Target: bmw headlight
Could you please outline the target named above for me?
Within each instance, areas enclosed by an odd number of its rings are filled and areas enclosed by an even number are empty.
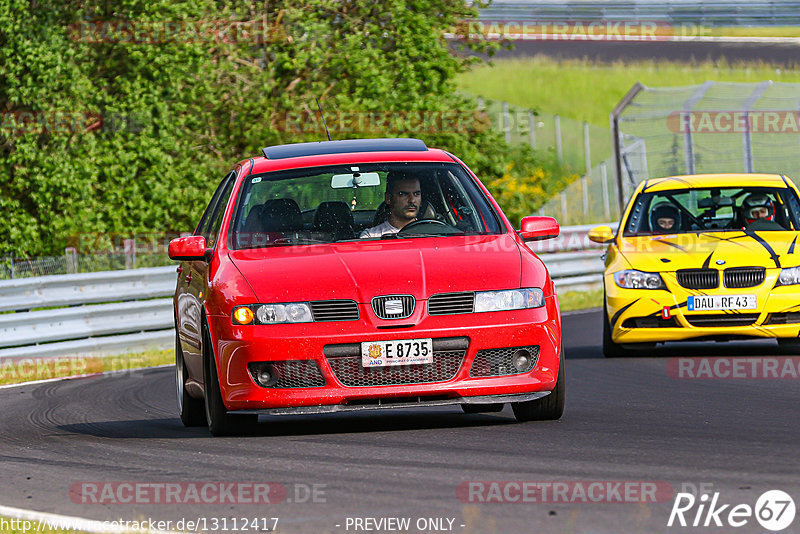
[[[636,270],[624,270],[613,274],[615,282],[619,287],[629,289],[667,289],[659,273],[644,272]]]
[[[232,315],[232,320],[234,324],[266,324],[299,323],[312,322],[313,318],[309,304],[305,302],[297,303],[260,304],[241,306],[234,309]]]
[[[790,268],[785,268],[780,271],[778,278],[777,286],[794,285],[800,284],[800,267],[794,267]]]
[[[536,308],[544,306],[544,298],[543,291],[539,288],[525,288],[512,290],[476,292],[474,312],[484,312],[514,310],[530,308]]]

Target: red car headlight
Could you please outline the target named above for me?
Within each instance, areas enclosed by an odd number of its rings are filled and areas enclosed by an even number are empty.
[[[232,313],[232,322],[235,324],[272,324],[312,322],[314,320],[310,309],[309,303],[305,302],[292,303],[256,304],[235,307]]]

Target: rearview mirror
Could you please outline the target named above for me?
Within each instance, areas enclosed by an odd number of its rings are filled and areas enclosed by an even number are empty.
[[[521,221],[519,236],[525,241],[543,240],[558,237],[559,233],[559,226],[556,220],[552,217],[536,216],[523,217]]]
[[[733,206],[734,203],[732,198],[728,197],[713,197],[701,199],[698,203],[698,208],[717,208],[722,207]]]
[[[591,229],[588,234],[588,237],[590,241],[598,243],[605,244],[613,240],[615,236],[612,229],[608,226],[598,226]]]
[[[331,182],[331,186],[333,189],[361,187],[372,187],[380,185],[380,178],[378,173],[371,172],[360,173],[356,172],[351,174],[343,174],[333,175]]]
[[[193,235],[178,238],[171,240],[169,244],[168,253],[170,259],[184,261],[206,261],[206,241],[204,236]]]

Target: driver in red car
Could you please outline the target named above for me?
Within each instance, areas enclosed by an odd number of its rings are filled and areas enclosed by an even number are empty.
[[[386,221],[376,226],[368,228],[361,232],[360,238],[375,238],[399,232],[407,224],[416,220],[420,209],[421,199],[421,191],[419,179],[400,172],[390,172],[387,176],[385,199],[385,203],[388,208],[389,213]]]

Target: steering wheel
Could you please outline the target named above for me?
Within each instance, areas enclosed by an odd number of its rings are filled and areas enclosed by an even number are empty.
[[[413,221],[405,225],[398,233],[407,233],[407,231],[425,224],[431,224],[435,226],[439,226],[443,227],[447,229],[449,234],[454,230],[458,231],[458,230],[447,224],[441,221],[434,219],[418,219],[420,220]]]

